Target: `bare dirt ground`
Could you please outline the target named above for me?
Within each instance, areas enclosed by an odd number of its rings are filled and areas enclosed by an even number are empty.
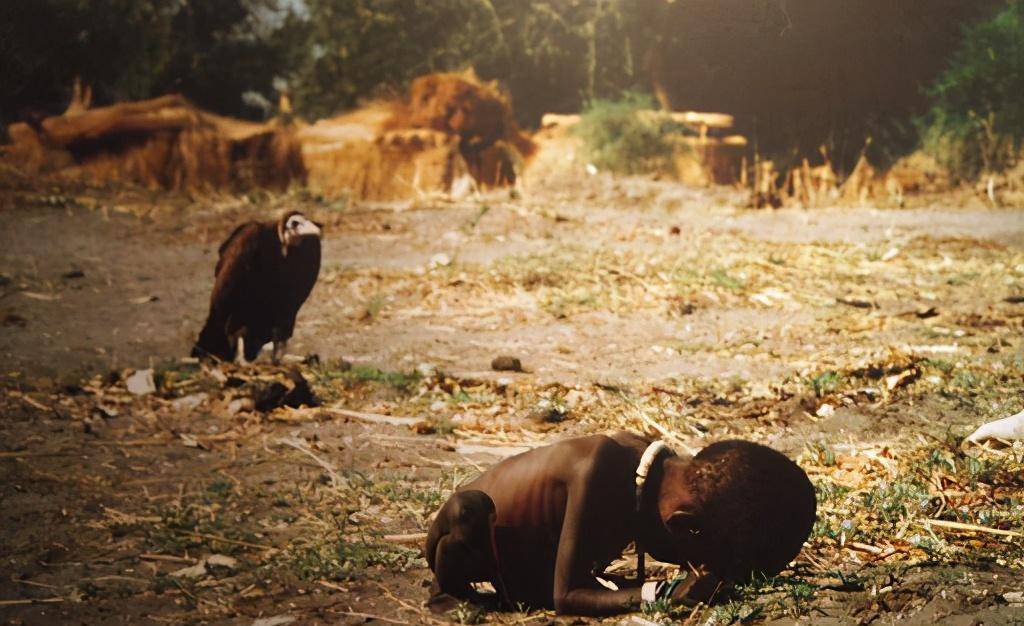
[[[128,189],[49,188],[12,178],[0,190],[0,408],[0,618],[14,624],[75,623],[357,624],[368,623],[592,623],[542,612],[481,614],[467,607],[443,616],[422,609],[429,573],[416,544],[431,515],[456,485],[506,455],[562,437],[625,428],[664,431],[676,448],[695,450],[718,438],[742,437],[768,443],[798,458],[819,489],[819,523],[791,571],[741,588],[715,605],[668,615],[653,609],[629,619],[716,624],[797,620],[818,623],[1024,623],[1024,573],[1022,449],[962,451],[958,440],[982,422],[1020,410],[1024,388],[1024,211],[949,207],[941,197],[914,209],[747,210],[733,191],[690,190],[667,182],[597,177],[510,195],[501,193],[456,203],[425,199],[407,206],[361,206],[292,194],[200,199]],[[206,311],[217,245],[238,221],[297,207],[327,224],[322,277],[300,317],[290,352],[319,357],[293,366],[310,382],[323,407],[258,411],[252,405],[288,368],[208,366],[182,361]],[[127,392],[125,377],[152,367],[157,391],[140,397]],[[502,354],[522,359],[524,373],[491,371],[491,359]]]

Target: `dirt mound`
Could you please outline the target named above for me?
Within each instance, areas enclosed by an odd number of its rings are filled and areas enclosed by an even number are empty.
[[[508,98],[495,84],[482,82],[470,73],[426,75],[413,81],[406,101],[372,102],[356,110],[313,124],[277,120],[264,124],[231,119],[200,110],[178,95],[91,109],[88,91],[77,88],[66,113],[31,124],[19,123],[11,126],[5,160],[30,175],[51,174],[97,183],[129,181],[155,188],[196,191],[258,187],[282,188],[293,182],[308,182],[311,188],[327,196],[351,195],[360,199],[384,201],[410,199],[436,193],[458,195],[475,187],[499,187],[513,184],[537,146],[516,125]]]
[[[952,186],[950,172],[933,157],[921,151],[916,151],[898,160],[890,169],[887,175],[906,192],[917,192],[938,193],[949,191]]]
[[[500,142],[504,142],[516,150],[524,159],[534,155],[536,147],[526,134],[521,131],[515,121],[509,98],[493,83],[482,83],[471,71],[463,73],[439,73],[422,76],[411,83],[407,101],[392,121],[392,127],[428,128],[458,135],[462,152],[469,158],[475,152],[482,152]]]
[[[335,118],[320,121],[299,132],[304,161],[309,171],[309,185],[318,192],[333,196],[349,193],[361,199],[384,201],[414,198],[433,193],[458,194],[473,187],[500,187],[514,184],[525,160],[534,154],[537,146],[516,125],[508,98],[493,84],[480,82],[471,72],[430,74],[412,81],[407,99],[396,102],[374,102]]]
[[[8,128],[12,143],[4,148],[4,159],[31,175],[54,173],[60,176],[97,183],[128,181],[151,187],[193,191],[243,188],[253,186],[280,188],[306,175],[292,125],[278,121],[262,124],[240,121],[202,111],[179,95],[89,109],[88,97],[77,96],[64,114],[44,119],[36,125],[17,123]]]
[[[359,134],[334,142],[320,142],[313,132],[307,133],[303,142],[303,158],[309,169],[308,183],[311,188],[324,195],[334,197],[350,194],[362,200],[384,201],[414,198],[433,192],[448,193],[459,187],[459,181],[468,181],[468,167],[459,152],[457,137],[441,132],[430,130],[407,129],[386,131],[378,135],[363,136]],[[340,130],[334,124],[317,124],[318,128],[332,133]]]

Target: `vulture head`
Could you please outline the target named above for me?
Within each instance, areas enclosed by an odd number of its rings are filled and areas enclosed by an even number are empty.
[[[322,225],[311,220],[298,211],[292,211],[283,215],[278,224],[278,237],[282,246],[282,254],[286,257],[289,248],[296,245],[306,237],[320,237]]]

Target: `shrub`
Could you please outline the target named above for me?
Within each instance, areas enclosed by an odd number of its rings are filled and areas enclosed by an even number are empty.
[[[1019,158],[1024,129],[1024,74],[1024,1],[1015,0],[990,19],[965,28],[962,46],[953,54],[950,64],[928,90],[932,105],[930,113],[921,121],[923,147],[959,178],[972,178],[983,172],[1003,170],[1014,165]]]
[[[654,111],[652,98],[644,94],[628,91],[621,99],[616,101],[597,99],[589,103],[582,113],[580,122],[574,129],[575,134],[582,138],[587,158],[598,168],[621,174],[640,174],[672,171],[675,146],[671,136],[685,132],[685,128],[671,120],[668,115]]]

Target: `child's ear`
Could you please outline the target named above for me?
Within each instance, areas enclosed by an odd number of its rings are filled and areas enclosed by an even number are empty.
[[[697,534],[701,532],[700,520],[696,514],[688,511],[675,511],[665,520],[665,524],[673,535],[680,536],[685,536],[691,534]]]

